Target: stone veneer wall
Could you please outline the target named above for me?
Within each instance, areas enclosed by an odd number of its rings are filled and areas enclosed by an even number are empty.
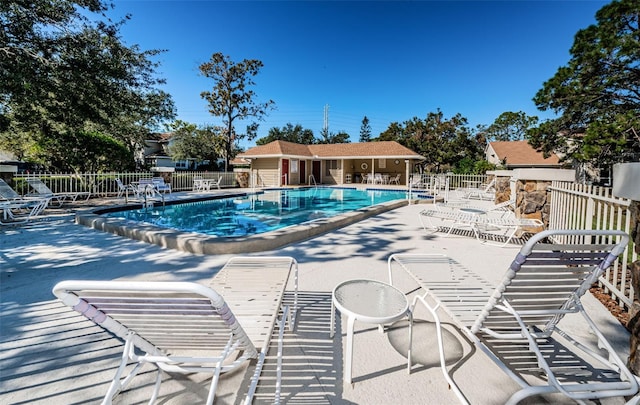
[[[538,219],[544,222],[546,228],[548,224],[550,208],[550,192],[548,189],[552,182],[551,181],[531,180],[516,180],[515,185],[516,196],[515,211],[516,218],[525,218]],[[511,179],[508,177],[497,177],[495,186],[496,190],[496,197],[494,202],[497,204],[507,201],[511,198]]]
[[[499,204],[509,200],[511,195],[510,181],[510,177],[496,176],[496,182],[494,187],[496,191],[496,194],[494,203]]]
[[[548,188],[553,183],[550,181],[528,180],[516,180],[516,206],[515,213],[516,217],[520,218],[539,219],[545,224],[545,230],[548,226],[550,209],[550,192]]]

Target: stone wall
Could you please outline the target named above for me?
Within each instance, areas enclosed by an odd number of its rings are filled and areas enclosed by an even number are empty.
[[[550,181],[528,180],[516,180],[516,208],[515,213],[516,217],[521,218],[537,219],[542,221],[545,226],[545,230],[548,226],[550,209],[550,192],[548,189],[552,182]]]
[[[511,196],[510,177],[506,177],[498,176],[496,179],[495,188],[496,192],[494,204],[499,204],[509,200]]]

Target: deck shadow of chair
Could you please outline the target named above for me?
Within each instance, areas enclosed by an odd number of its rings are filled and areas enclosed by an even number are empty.
[[[501,283],[495,286],[449,257],[439,254],[392,254],[388,260],[389,279],[393,285],[393,271],[399,268],[407,272],[424,291],[413,298],[413,309],[420,302],[431,314],[441,330],[440,310],[444,311],[462,332],[507,375],[520,385],[521,389],[511,395],[506,404],[513,405],[530,396],[558,393],[577,401],[635,395],[638,391],[638,381],[588,315],[581,303],[581,298],[602,273],[613,264],[629,242],[629,236],[622,231],[552,230],[534,235],[522,248],[505,274]],[[597,342],[583,341],[558,327],[564,315],[579,312]],[[442,373],[462,404],[469,402],[454,380],[442,348],[442,338],[437,335]],[[534,375],[542,378],[531,379]]]
[[[62,206],[66,201],[75,202],[82,195],[87,201],[91,196],[91,192],[78,191],[55,193],[39,178],[27,178],[26,181],[35,192],[33,195],[40,197],[50,197],[51,201],[56,200],[59,206]]]
[[[65,304],[125,342],[120,365],[102,402],[107,404],[132,381],[143,365],[149,363],[156,367],[157,375],[150,403],[156,402],[162,379],[162,371],[181,374],[208,373],[212,376],[206,404],[213,404],[220,375],[239,368],[255,358],[255,368],[244,403],[250,404],[255,393],[276,323],[279,327],[276,391],[274,395],[277,403],[280,394],[282,339],[286,322],[293,331],[297,310],[297,262],[291,257],[232,257],[214,278],[212,282],[214,289],[193,282],[131,281],[63,281],[54,286],[53,293]],[[281,305],[286,287],[293,270],[295,287],[293,308]],[[130,362],[136,366],[124,376]]]

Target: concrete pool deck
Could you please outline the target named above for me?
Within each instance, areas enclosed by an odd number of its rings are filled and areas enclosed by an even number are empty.
[[[199,255],[166,248],[99,231],[74,223],[74,215],[68,214],[24,226],[0,227],[0,404],[48,404],[97,403],[102,398],[118,364],[122,346],[120,341],[72,312],[54,299],[51,289],[57,282],[68,279],[167,280],[199,282],[208,285],[212,277],[232,255]],[[283,370],[283,402],[294,404],[453,404],[458,402],[433,361],[434,351],[430,323],[421,320],[416,328],[414,352],[425,359],[408,376],[400,340],[389,334],[380,334],[374,325],[356,323],[352,385],[342,384],[345,338],[344,322],[339,318],[335,339],[329,339],[331,291],[339,283],[347,279],[366,278],[387,281],[387,257],[393,253],[424,252],[445,253],[489,280],[497,283],[518,250],[518,246],[502,248],[484,245],[469,237],[438,233],[427,235],[420,226],[417,215],[424,205],[405,205],[322,235],[258,254],[293,256],[299,262],[301,305],[296,331],[286,334]],[[502,404],[518,387],[481,352],[470,350],[470,355],[453,374],[471,404]],[[159,402],[163,404],[203,403],[208,389],[206,375],[172,376],[164,374]],[[629,334],[589,292],[583,300],[587,310],[624,359],[628,356]],[[216,404],[233,404],[239,400],[248,374],[245,368],[224,377],[217,391]],[[150,367],[132,383],[131,389],[117,396],[115,403],[125,404],[147,403],[155,376]],[[593,340],[578,317],[566,317],[562,322],[563,327],[588,342]],[[272,387],[266,381],[262,383],[255,403],[270,403],[268,394]],[[531,398],[527,403],[575,403],[556,396]],[[416,287],[405,279],[399,285],[409,295]],[[264,373],[268,379],[273,376],[274,366],[268,360]],[[623,404],[623,397],[599,401],[603,404]],[[417,310],[416,319],[427,320],[427,315]]]

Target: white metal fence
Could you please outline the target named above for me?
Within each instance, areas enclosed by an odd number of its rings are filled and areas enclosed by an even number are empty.
[[[115,179],[119,178],[125,185],[139,180],[160,176],[155,172],[124,172],[71,174],[38,172],[39,173],[18,174],[14,175],[13,186],[16,192],[22,195],[28,194],[32,191],[25,179],[32,178],[39,178],[55,193],[63,192],[88,191],[93,195],[103,197],[116,195],[119,191]],[[221,187],[237,187],[236,176],[234,172],[184,172],[178,171],[171,173],[171,185],[172,191],[188,191],[193,189],[194,176],[217,181],[218,177],[222,175]]]
[[[631,233],[631,223],[630,200],[613,196],[611,188],[563,182],[553,182],[550,188],[551,194],[551,203],[548,229],[586,229],[609,230],[621,230],[627,233]],[[638,259],[638,255],[635,251],[632,241],[620,258],[600,279],[600,286],[622,307],[630,308],[633,301],[634,294],[630,279],[629,264]]]

